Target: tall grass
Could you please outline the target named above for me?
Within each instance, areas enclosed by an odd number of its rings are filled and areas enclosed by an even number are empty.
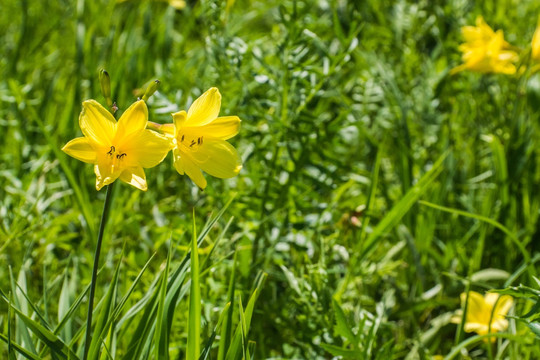
[[[169,158],[147,173],[149,189],[145,194],[118,183],[105,237],[96,295],[92,358],[132,359],[197,357],[211,359],[258,358],[323,359],[340,356],[355,359],[427,359],[437,354],[449,358],[535,359],[540,357],[534,330],[539,253],[540,176],[539,75],[529,73],[512,76],[465,73],[449,76],[449,70],[460,63],[460,28],[481,15],[526,57],[540,10],[538,2],[509,0],[492,2],[436,1],[285,1],[278,4],[262,1],[190,2],[180,11],[163,1],[3,1],[0,16],[0,136],[0,357],[11,359],[79,359],[84,345],[87,300],[99,217],[105,194],[95,191],[92,167],[65,156],[59,149],[79,132],[77,122],[83,99],[94,98],[101,102],[98,70],[105,67],[111,75],[113,97],[122,112],[156,77],[161,80],[160,90],[148,101],[151,121],[170,122],[170,113],[184,109],[210,86],[218,87],[224,98],[221,115],[237,115],[243,120],[240,134],[231,141],[241,152],[245,167],[237,178],[226,180],[211,178],[204,192],[176,173]],[[511,316],[528,315],[525,322],[511,318],[509,328],[492,344],[464,331],[450,320],[460,306],[460,292],[505,289],[516,298]]]

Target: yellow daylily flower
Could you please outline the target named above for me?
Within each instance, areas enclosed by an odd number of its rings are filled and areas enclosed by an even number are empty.
[[[533,60],[540,62],[540,20],[539,22],[533,36],[531,45],[532,49],[532,51],[531,56]]]
[[[186,3],[185,0],[153,0],[157,2],[159,1],[162,2],[167,2],[171,6],[178,10],[181,10],[185,8],[186,7]],[[118,3],[122,3],[127,1],[129,0],[117,0]]]
[[[508,325],[508,321],[505,316],[513,305],[513,298],[508,295],[500,295],[496,293],[488,293],[484,296],[474,291],[470,291],[468,300],[467,311],[464,328],[465,332],[475,332],[480,335],[484,335],[488,333],[491,328],[491,333],[507,330]],[[462,316],[462,309],[450,320],[454,323],[460,323]],[[467,296],[466,292],[460,295],[462,306],[464,309]],[[491,341],[495,341],[494,337]]]
[[[518,54],[510,49],[511,45],[504,40],[503,30],[499,30],[495,32],[485,22],[480,15],[476,20],[476,26],[466,26],[462,27],[462,34],[465,39],[465,43],[460,45],[459,49],[462,53],[463,64],[450,70],[452,74],[465,70],[469,70],[484,73],[493,73],[514,74],[517,70],[513,63],[519,60]]]
[[[180,175],[187,174],[200,189],[204,189],[207,184],[201,170],[215,177],[222,178],[230,178],[236,176],[242,168],[241,158],[234,147],[225,140],[233,137],[238,133],[241,120],[236,116],[218,117],[221,105],[221,95],[216,87],[210,89],[193,102],[187,113],[183,110],[173,114],[174,127],[161,126],[160,130],[168,133],[172,140],[174,166]]]
[[[84,136],[69,141],[62,149],[67,154],[81,161],[95,165],[94,169],[96,176],[96,189],[100,190],[103,186],[113,183],[117,178],[143,191],[147,191],[147,184],[143,168],[154,167],[164,159],[170,149],[170,140],[166,137],[146,128],[148,120],[148,111],[145,102],[141,100],[135,102],[123,113],[118,122],[114,118],[103,106],[94,100],[83,101],[83,109],[79,117],[79,124]]]

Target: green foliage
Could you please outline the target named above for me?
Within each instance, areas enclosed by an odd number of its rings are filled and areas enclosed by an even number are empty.
[[[244,166],[239,176],[228,181],[207,176],[208,186],[204,193],[173,169],[171,157],[146,173],[150,189],[144,193],[118,183],[104,241],[94,312],[92,359],[155,359],[197,357],[204,359],[325,359],[333,357],[376,359],[428,359],[435,355],[485,359],[538,359],[538,272],[540,228],[540,172],[539,75],[530,73],[529,48],[540,10],[537,0],[488,2],[396,0],[188,1],[181,11],[165,1],[52,1],[4,0],[0,14],[0,136],[0,359],[75,359],[83,356],[88,291],[99,218],[105,193],[96,191],[92,166],[71,159],[59,149],[80,132],[77,121],[82,101],[93,98],[104,104],[114,100],[122,113],[133,100],[155,91],[148,101],[151,122],[170,122],[170,113],[183,109],[212,85],[218,87],[223,97],[221,115],[238,115],[243,121],[239,135],[230,140],[242,156]],[[512,76],[464,72],[449,76],[449,70],[460,64],[461,26],[472,25],[478,14],[503,34],[521,56],[524,71]],[[465,333],[451,320],[460,306],[460,292],[497,290],[515,297],[507,332],[491,335],[497,339],[490,347],[486,337]],[[104,67],[110,75],[110,86],[98,77]],[[103,85],[110,87],[110,99],[99,95]],[[198,266],[190,261],[192,250],[198,254]]]

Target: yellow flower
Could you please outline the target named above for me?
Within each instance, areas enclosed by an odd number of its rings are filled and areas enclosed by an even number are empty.
[[[213,176],[220,178],[230,178],[236,176],[242,168],[241,160],[235,148],[226,141],[238,133],[241,120],[236,116],[218,117],[221,104],[221,96],[217,88],[211,88],[193,102],[187,113],[183,110],[173,114],[174,128],[162,126],[162,131],[168,132],[172,138],[174,161],[174,166],[180,175],[187,174],[200,189],[204,189],[207,184],[201,170]]]
[[[481,16],[476,19],[476,27],[470,26],[463,26],[462,33],[465,39],[465,43],[459,46],[459,50],[463,53],[462,57],[464,64],[452,69],[450,73],[456,73],[463,70],[469,70],[484,73],[494,73],[513,74],[517,71],[514,64],[519,58],[516,52],[510,50],[510,45],[504,39],[503,31],[499,29],[496,33],[487,25]]]
[[[148,117],[148,110],[144,101],[137,101],[128,108],[117,122],[109,111],[94,100],[83,101],[83,109],[79,117],[79,124],[84,137],[75,138],[66,144],[62,149],[67,154],[83,162],[94,164],[94,169],[96,176],[96,189],[100,190],[103,186],[113,183],[117,178],[143,191],[147,191],[147,184],[143,168],[154,167],[162,161],[170,149],[170,142],[166,137],[146,128]]]
[[[186,3],[185,0],[154,0],[156,1],[167,2],[171,6],[178,10],[181,10],[185,8],[186,7]],[[129,0],[117,0],[118,3],[122,3],[127,1]]]
[[[532,45],[531,43],[532,49],[532,53],[531,55],[533,60],[538,61],[540,61],[540,20],[539,23],[536,29],[532,39]]]
[[[491,333],[503,331],[508,327],[508,322],[505,318],[505,316],[513,305],[513,300],[511,296],[507,295],[503,295],[499,297],[499,294],[493,293],[487,293],[485,296],[470,290],[464,328],[465,332],[475,332],[481,335],[487,334],[491,327]],[[461,322],[462,312],[461,310],[450,320],[458,324]],[[462,304],[464,308],[467,297],[467,293],[462,293],[460,297]],[[496,340],[493,337],[492,341]]]

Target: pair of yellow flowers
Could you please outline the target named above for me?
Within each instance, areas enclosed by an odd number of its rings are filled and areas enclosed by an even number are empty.
[[[513,64],[518,61],[519,57],[517,53],[509,43],[504,40],[503,30],[493,31],[491,27],[485,23],[484,19],[481,16],[476,19],[476,26],[463,26],[462,31],[465,42],[458,47],[462,54],[463,64],[451,70],[451,74],[465,70],[469,70],[484,73],[493,73],[512,74],[516,73],[516,66]],[[531,58],[536,61],[540,61],[540,26],[538,26],[533,36],[531,47],[532,47]]]
[[[230,178],[238,174],[242,167],[241,160],[235,148],[226,141],[238,133],[241,120],[236,116],[218,117],[221,105],[221,96],[217,88],[211,88],[193,102],[188,111],[180,111],[172,114],[173,123],[160,125],[148,121],[148,110],[144,100],[138,100],[125,111],[117,122],[111,113],[95,100],[83,101],[83,109],[79,117],[79,124],[84,137],[74,138],[61,149],[67,154],[83,162],[94,164],[97,191],[118,179],[144,191],[147,191],[147,182],[143,168],[151,168],[161,163],[171,149],[173,152],[174,167],[182,175],[187,174],[199,188],[204,189],[207,184],[202,171],[219,178]]]

